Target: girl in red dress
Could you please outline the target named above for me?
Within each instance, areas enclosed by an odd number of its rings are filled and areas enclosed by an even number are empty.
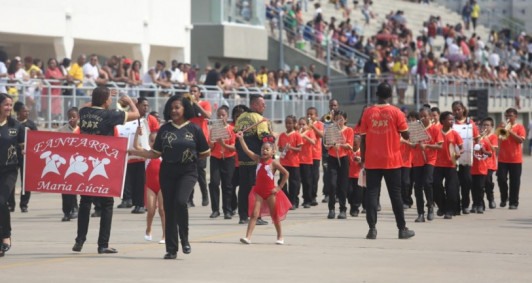
[[[273,136],[268,136],[263,139],[260,156],[250,151],[243,137],[243,132],[238,132],[237,136],[245,153],[254,161],[258,162],[256,173],[257,175],[255,185],[252,189],[249,195],[249,210],[250,220],[247,228],[246,237],[239,239],[243,244],[251,244],[251,236],[255,227],[258,218],[262,215],[270,215],[277,232],[277,239],[276,244],[280,245],[284,244],[280,221],[284,219],[288,211],[292,206],[290,201],[281,189],[287,182],[289,175],[288,171],[277,161],[273,159],[275,152],[274,144],[275,140]],[[277,187],[275,186],[274,177],[276,170],[281,173],[282,178]]]

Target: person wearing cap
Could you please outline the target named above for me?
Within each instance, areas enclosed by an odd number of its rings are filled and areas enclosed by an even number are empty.
[[[399,231],[398,235],[399,239],[407,239],[413,237],[415,233],[407,228],[404,216],[403,203],[401,195],[401,173],[402,159],[400,147],[400,141],[401,137],[407,141],[409,138],[408,126],[404,113],[396,107],[389,104],[392,94],[392,87],[386,82],[378,84],[376,93],[377,97],[377,104],[369,107],[363,113],[360,126],[361,144],[361,163],[365,169],[367,186],[366,197],[366,219],[369,226],[369,231],[366,237],[368,239],[376,239],[377,235],[376,225],[377,221],[377,209],[382,178],[384,177],[390,198],[397,225]]]

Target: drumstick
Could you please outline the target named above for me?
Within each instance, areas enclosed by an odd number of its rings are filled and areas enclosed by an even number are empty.
[[[255,127],[264,122],[268,120],[265,118],[262,119],[262,120],[253,124],[242,130],[242,132],[245,132],[253,128],[254,127]]]

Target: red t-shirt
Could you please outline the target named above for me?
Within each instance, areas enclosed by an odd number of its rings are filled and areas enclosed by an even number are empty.
[[[316,142],[313,146],[312,156],[313,160],[321,160],[322,156],[322,138],[320,137],[314,132],[316,138]],[[322,132],[324,131],[324,126],[322,122],[320,121],[315,121],[314,124],[315,127]]]
[[[300,134],[296,131],[292,131],[292,132],[288,134],[283,132],[279,137],[278,146],[284,149],[287,144],[290,144],[291,147],[295,147],[302,146],[303,142]],[[280,158],[281,165],[289,167],[299,167],[300,162],[299,161],[299,152],[291,150],[286,150],[286,156]]]
[[[439,144],[443,143],[443,138],[441,128],[441,124],[439,128],[437,125],[432,125],[427,128],[427,131],[431,139],[427,144],[436,145],[434,144]],[[436,162],[438,152],[439,151],[435,149],[425,148],[426,164],[429,164],[434,166]]]
[[[488,171],[488,162],[489,158],[483,159],[485,160],[480,160],[474,157],[473,159],[473,163],[471,167],[471,175],[487,175]],[[486,140],[482,139],[483,140],[480,140],[481,147],[483,147],[485,151],[490,151],[491,153],[491,147],[487,144]]]
[[[159,123],[157,119],[157,118],[152,115],[147,115],[147,119],[148,125],[149,128],[151,133],[157,133],[160,127]]]
[[[411,168],[412,166],[412,147],[409,145],[405,143],[401,142],[400,145],[401,154],[402,160],[402,166],[400,167]]]
[[[400,111],[397,107],[386,104],[387,105],[377,105],[367,108],[364,112],[361,123],[360,131],[361,135],[365,135],[366,150],[365,155],[365,167],[369,169],[394,169],[402,167],[402,159],[400,149],[400,132],[408,131],[408,125],[404,113]]]
[[[463,141],[459,134],[454,130],[450,129],[446,134],[442,132],[443,140],[442,149],[438,151],[437,157],[434,167],[445,167],[454,168],[457,166],[452,162],[451,155],[449,149],[449,145],[458,146],[463,145]]]
[[[346,149],[342,147],[338,147],[337,151],[335,146],[332,147],[328,149],[328,154],[333,157],[337,157],[340,158],[348,155],[349,152],[353,150],[349,149]],[[350,145],[352,149],[354,139],[353,130],[353,129],[348,127],[344,127],[344,128],[341,132],[342,136],[344,137],[345,143]]]
[[[349,155],[349,178],[359,178],[359,174],[361,169],[361,165],[359,162],[355,161],[355,157],[360,157],[360,150],[355,151],[357,152],[350,151]]]
[[[219,159],[232,157],[236,155],[236,151],[230,151],[222,147],[219,142],[215,142],[212,149],[211,150],[211,156]],[[228,145],[235,145],[236,137],[236,135],[233,130],[233,126],[231,125],[227,125],[226,129],[228,132],[230,137],[228,139],[224,140],[224,143]]]
[[[302,140],[303,144],[302,149],[299,153],[299,163],[301,164],[305,164],[309,165],[313,164],[313,151],[314,145],[312,144],[306,139],[303,136],[307,136],[308,137],[316,142],[316,138],[315,134],[313,130],[308,130],[303,134],[302,138]]]
[[[508,163],[522,163],[522,143],[518,143],[511,135],[505,140],[500,140],[499,158],[499,162]],[[520,137],[524,139],[526,134],[524,126],[520,124],[516,124],[512,126],[511,131]]]
[[[498,136],[492,133],[487,138],[487,144],[490,145],[491,145],[492,150],[492,156],[487,159],[488,161],[488,170],[491,170],[496,171],[497,169],[497,157],[496,150],[498,147]]]
[[[198,116],[190,119],[189,121],[199,126],[204,134],[207,141],[210,141],[209,137],[208,120],[206,117],[202,116],[201,117],[201,113],[197,113]],[[199,106],[201,106],[206,112],[210,112],[212,111],[211,106],[209,101],[203,100],[198,102]]]
[[[356,135],[360,135],[360,127],[357,123],[353,128],[353,134]]]

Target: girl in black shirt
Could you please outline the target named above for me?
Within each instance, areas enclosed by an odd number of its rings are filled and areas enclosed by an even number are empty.
[[[198,159],[210,156],[210,148],[202,131],[197,125],[190,123],[189,119],[195,116],[191,102],[179,95],[174,95],[167,101],[164,111],[164,119],[169,122],[162,125],[157,134],[153,148],[149,151],[143,150],[128,150],[130,154],[152,159],[162,157],[160,172],[160,184],[163,195],[166,227],[166,254],[163,259],[176,259],[178,249],[178,228],[184,254],[190,253],[191,249],[188,239],[188,212],[187,203],[189,196],[193,190],[198,176],[196,168]]]
[[[0,258],[11,248],[11,228],[10,213],[7,202],[11,192],[14,190],[17,179],[18,160],[17,147],[23,147],[24,139],[24,127],[10,116],[13,105],[13,99],[8,94],[0,93],[0,241]]]

